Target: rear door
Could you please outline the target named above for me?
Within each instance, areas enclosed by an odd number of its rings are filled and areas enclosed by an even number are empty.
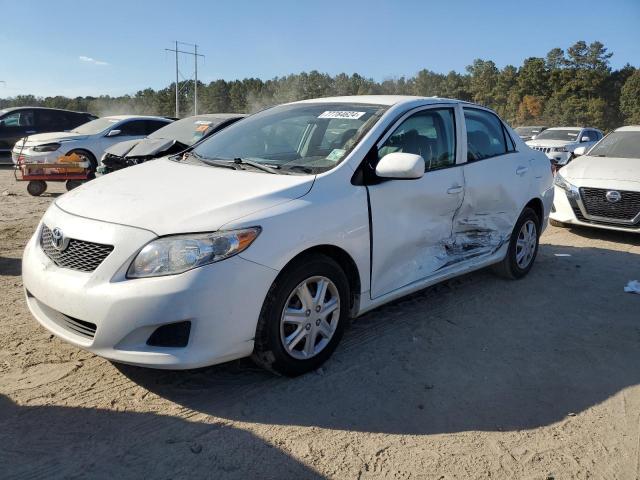
[[[531,150],[527,147],[521,152],[517,151],[514,143],[500,119],[491,111],[473,107],[462,108],[466,133],[466,162],[464,166],[465,188],[465,195],[463,204],[456,216],[454,224],[454,243],[453,250],[464,260],[491,254],[509,240],[514,226],[524,206],[531,197],[532,180],[537,175]]]
[[[371,297],[376,298],[432,275],[447,264],[447,244],[451,234],[454,214],[461,205],[464,193],[464,181],[462,167],[457,165],[459,127],[456,132],[455,109],[451,106],[420,107],[404,115],[377,144],[376,162],[388,153],[399,152],[418,154],[424,158],[426,165],[425,176],[416,180],[374,180],[368,187],[371,209],[372,245],[372,274]]]

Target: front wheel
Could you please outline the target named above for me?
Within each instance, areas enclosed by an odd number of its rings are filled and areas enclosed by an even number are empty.
[[[265,300],[257,326],[253,358],[256,363],[276,373],[288,376],[296,376],[316,369],[329,358],[337,346],[349,320],[350,298],[349,284],[346,275],[337,263],[330,258],[323,255],[315,255],[297,262],[283,270],[270,289]]]
[[[512,233],[507,254],[502,261],[494,266],[494,271],[499,275],[509,279],[519,279],[525,276],[531,269],[538,252],[539,240],[539,229],[540,221],[535,211],[530,208],[525,208],[517,221]]]

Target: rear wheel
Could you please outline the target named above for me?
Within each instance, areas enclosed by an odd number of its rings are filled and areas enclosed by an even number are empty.
[[[524,277],[531,269],[537,254],[539,242],[539,228],[540,222],[536,213],[530,208],[525,208],[517,222],[512,233],[507,254],[504,259],[493,267],[495,272],[501,276],[511,279],[518,279]]]
[[[39,196],[46,191],[47,185],[45,181],[41,180],[33,180],[28,182],[27,186],[27,190],[30,195],[35,196]]]
[[[84,181],[82,180],[67,180],[65,186],[68,192],[78,187],[84,183]]]
[[[274,372],[289,376],[295,376],[316,369],[330,357],[340,340],[349,318],[350,293],[347,277],[338,264],[330,258],[323,255],[315,255],[297,262],[283,271],[270,289],[262,309],[257,328],[253,358],[256,363]]]

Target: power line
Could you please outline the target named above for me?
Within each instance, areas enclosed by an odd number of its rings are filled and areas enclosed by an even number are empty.
[[[167,51],[175,53],[175,71],[176,75],[175,98],[175,116],[179,118],[179,78],[182,74],[179,70],[179,54],[193,55],[195,67],[194,94],[194,114],[197,114],[197,102],[198,72],[198,56],[203,58],[206,56],[198,53],[198,45],[175,41],[175,49],[164,49]],[[180,50],[178,45],[185,45],[194,47],[194,52]]]

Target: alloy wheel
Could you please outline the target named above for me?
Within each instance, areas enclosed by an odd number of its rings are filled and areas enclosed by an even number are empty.
[[[516,263],[521,269],[525,269],[528,267],[532,260],[536,250],[537,240],[537,229],[535,223],[531,220],[527,220],[522,226],[518,234],[516,245]]]
[[[328,278],[321,276],[314,276],[303,281],[291,292],[286,302],[281,316],[280,327],[280,336],[282,344],[288,354],[297,359],[304,360],[314,357],[318,354],[328,345],[336,330],[340,316],[340,297],[336,285]]]

